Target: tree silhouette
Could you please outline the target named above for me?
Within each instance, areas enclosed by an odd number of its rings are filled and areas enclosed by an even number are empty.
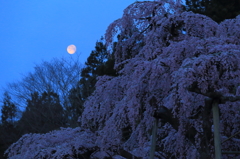
[[[0,156],[3,156],[4,151],[13,143],[17,141],[19,139],[19,135],[17,130],[16,127],[16,122],[17,118],[16,117],[17,109],[15,105],[14,105],[8,92],[5,92],[4,94],[3,101],[3,105],[1,111],[1,116],[0,133],[1,131],[0,138]]]
[[[78,59],[66,58],[55,58],[50,61],[44,61],[39,64],[35,64],[34,71],[30,72],[23,76],[23,78],[17,82],[9,83],[7,89],[12,97],[14,97],[14,103],[19,107],[23,107],[26,105],[26,101],[31,98],[31,95],[35,92],[43,93],[45,91],[52,91],[58,93],[60,100],[61,104],[65,109],[69,104],[68,98],[70,90],[77,84],[79,78],[79,74],[81,70],[82,66]]]
[[[5,92],[4,94],[3,105],[1,111],[1,115],[2,113],[1,118],[2,124],[6,126],[13,125],[16,119],[15,119],[16,117],[17,109],[15,105],[11,100],[11,98],[8,93],[9,92]]]
[[[22,130],[21,134],[32,133],[46,133],[52,130],[58,129],[66,124],[66,119],[64,115],[64,111],[63,108],[60,103],[59,97],[56,93],[52,92],[45,92],[40,95],[36,91],[27,102],[28,103],[26,109],[23,113],[22,117],[19,121],[18,124],[19,130]]]
[[[238,15],[240,14],[240,1],[238,0],[233,0],[229,1],[223,0],[186,0],[186,10],[189,11],[193,11],[194,13],[198,13],[203,14],[211,18],[215,21],[219,23],[226,19],[230,19],[234,18]]]

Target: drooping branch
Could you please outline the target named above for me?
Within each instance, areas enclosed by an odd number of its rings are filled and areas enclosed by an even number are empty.
[[[167,123],[167,122],[171,125],[172,125],[173,128],[178,131],[179,123],[180,123],[178,118],[174,117],[173,118],[172,111],[167,108],[164,106],[162,106],[158,107],[156,102],[157,102],[156,98],[153,96],[149,102],[150,104],[151,105],[156,108],[154,113],[153,116],[154,117],[158,119],[161,119],[162,124],[163,123]],[[193,143],[191,144],[195,144],[195,140],[194,138],[197,133],[196,129],[193,127],[191,127],[186,133],[186,138],[187,138]]]
[[[161,122],[166,123],[168,122],[177,132],[178,130],[178,128],[180,124],[179,123],[179,119],[174,117],[173,116],[171,112],[172,111],[167,108],[163,106],[162,106],[154,113],[154,117],[162,120],[161,121]],[[195,140],[194,138],[197,133],[197,130],[193,127],[192,127],[187,130],[185,135],[189,140],[190,141],[195,145]],[[186,124],[189,125],[191,124]]]
[[[163,106],[161,106],[158,110],[154,112],[154,117],[162,120],[160,121],[164,123],[165,123],[169,122],[168,123],[172,125],[172,127],[176,130],[178,130],[179,122],[180,121],[176,118],[174,118],[170,110],[167,108]]]

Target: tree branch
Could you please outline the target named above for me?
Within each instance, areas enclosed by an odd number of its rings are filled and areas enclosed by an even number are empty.
[[[200,92],[202,91],[198,88],[197,83],[198,82],[194,82],[191,86],[187,88],[188,91],[197,93],[208,97],[215,100],[218,100],[219,104],[225,104],[227,101],[232,102],[240,101],[240,96],[229,95],[223,96],[225,95],[221,95],[223,94],[219,92],[205,92],[207,93]]]
[[[119,151],[119,155],[128,159],[134,158],[135,159],[143,159],[141,157],[137,157],[127,151],[123,149],[120,149]]]

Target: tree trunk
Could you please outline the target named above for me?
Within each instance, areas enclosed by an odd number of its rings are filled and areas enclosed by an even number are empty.
[[[157,134],[158,120],[156,117],[155,119],[152,132],[152,137],[151,146],[150,155],[150,159],[154,159],[154,157],[156,146]]]
[[[223,158],[221,156],[221,145],[220,136],[219,121],[219,110],[218,103],[219,102],[215,101],[214,100],[212,108],[213,112],[213,116],[214,132],[214,141],[215,155],[215,159],[219,159]]]

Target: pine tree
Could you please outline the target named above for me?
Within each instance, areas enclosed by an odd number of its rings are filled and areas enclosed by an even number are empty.
[[[16,115],[17,109],[15,105],[15,104],[12,103],[11,98],[7,92],[5,92],[4,95],[2,110],[1,109],[2,114],[1,118],[2,122],[3,125],[7,126],[12,125],[14,124]]]
[[[189,11],[193,11],[194,13],[198,13],[203,14],[211,18],[218,23],[226,19],[232,19],[236,17],[236,16],[240,14],[240,1],[238,0],[233,0],[229,1],[225,0],[186,0],[186,10]]]
[[[117,44],[117,42],[114,42],[113,46],[113,50],[111,54],[109,56],[108,54],[107,61],[102,63],[100,63],[102,64],[98,66],[96,70],[97,70],[96,73],[99,76],[107,75],[112,76],[117,76],[116,70],[114,68],[115,61],[114,56],[115,49]]]
[[[34,92],[36,93],[33,93],[31,99],[28,100],[26,109],[23,113],[22,117],[19,122],[19,126],[22,131],[21,133],[23,134],[28,133],[44,133],[60,128],[61,126],[65,126],[64,110],[60,103],[59,97],[56,93],[52,92],[45,92],[41,94],[40,96],[38,92]]]
[[[98,74],[100,74],[101,70],[98,69],[99,67],[103,65],[103,63],[107,61],[107,56],[108,56],[106,47],[101,40],[100,42],[96,42],[95,50],[93,50],[85,63],[85,68],[82,69],[81,74],[80,85],[82,85],[82,97],[85,101],[87,97],[90,96],[93,91],[94,91],[95,87],[94,87],[97,80],[96,77],[97,79]]]
[[[19,138],[17,130],[15,126],[16,126],[16,115],[17,109],[15,105],[11,100],[11,98],[7,91],[4,94],[2,110],[1,109],[2,116],[1,114],[1,119],[2,123],[0,125],[0,156],[3,156],[4,151],[13,143],[17,141]]]
[[[66,112],[68,113],[66,114],[68,119],[68,126],[73,127],[74,127],[78,126],[77,122],[79,115],[80,117],[84,109],[83,105],[84,101],[81,95],[81,90],[83,89],[79,88],[79,85],[76,85],[76,87],[72,88],[69,94],[69,95],[68,99],[69,97],[70,106],[68,107],[67,108]]]
[[[82,115],[83,109],[83,104],[87,98],[95,89],[95,84],[97,80],[97,77],[101,74],[102,76],[102,69],[98,69],[103,66],[108,59],[108,55],[106,47],[103,42],[103,41],[102,37],[100,42],[96,42],[95,50],[93,50],[87,59],[85,63],[85,67],[81,70],[80,79],[76,86],[71,89],[68,97],[70,104],[66,111],[68,117],[68,121],[71,127],[75,127],[77,125],[77,121],[78,117]]]
[[[90,55],[87,59],[87,62],[85,63],[86,67],[82,69],[81,74],[80,84],[82,84],[83,88],[82,88],[84,91],[82,95],[85,100],[94,90],[96,88],[94,87],[98,76],[108,75],[113,76],[117,76],[116,72],[114,69],[114,64],[115,62],[114,57],[112,52],[110,55],[108,54],[106,46],[103,41],[103,39],[102,37],[100,42],[96,42],[95,50],[92,51]],[[116,43],[113,45],[116,46]]]

